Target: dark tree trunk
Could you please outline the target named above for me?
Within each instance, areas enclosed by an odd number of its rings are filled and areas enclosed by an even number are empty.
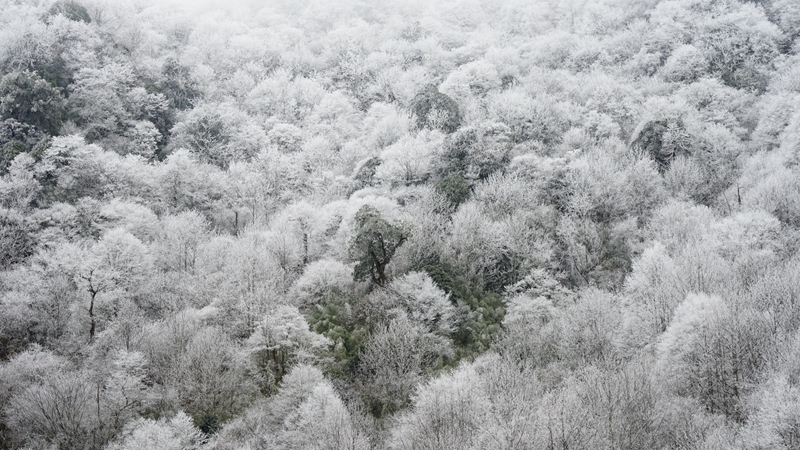
[[[303,266],[304,266],[308,264],[308,233],[303,232],[303,257],[302,262]]]
[[[89,290],[91,296],[89,309],[88,309],[90,320],[89,343],[92,343],[93,341],[96,329],[96,320],[93,312],[93,308],[97,292],[93,290]]]

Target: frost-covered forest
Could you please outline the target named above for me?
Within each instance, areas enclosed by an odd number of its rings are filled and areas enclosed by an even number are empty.
[[[798,449],[800,445],[800,5],[797,0],[294,0],[172,3],[152,0],[0,0],[0,449],[416,449]]]

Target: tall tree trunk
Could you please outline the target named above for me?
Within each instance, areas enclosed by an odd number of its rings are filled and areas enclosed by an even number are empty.
[[[308,263],[308,233],[304,232],[303,235],[303,256],[302,263],[305,267]]]
[[[93,290],[90,290],[90,305],[88,310],[90,319],[89,343],[92,343],[93,341],[96,329],[96,320],[93,311],[94,304],[97,292]]]

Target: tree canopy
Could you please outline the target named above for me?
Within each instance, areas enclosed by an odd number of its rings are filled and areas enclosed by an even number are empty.
[[[800,348],[800,6],[796,0],[570,0],[296,1],[14,0],[0,7],[0,449],[406,449],[791,449],[798,448]]]

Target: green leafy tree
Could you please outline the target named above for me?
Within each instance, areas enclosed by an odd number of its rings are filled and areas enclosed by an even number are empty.
[[[371,157],[362,163],[356,171],[353,178],[358,183],[360,187],[370,186],[373,182],[377,167],[381,165],[383,161],[378,157]]]
[[[168,100],[163,94],[150,92],[140,86],[136,74],[130,65],[111,63],[99,69],[85,68],[77,72],[75,82],[70,89],[70,106],[74,121],[84,129],[87,141],[92,142],[98,141],[107,148],[123,154],[130,153],[151,157],[157,144],[163,147],[165,143],[164,137],[172,126],[172,119]]]
[[[496,334],[500,330],[506,311],[505,304],[501,296],[495,293],[485,292],[481,289],[473,287],[450,267],[442,264],[427,265],[423,269],[431,278],[436,285],[450,296],[450,301],[456,305],[455,324],[451,337],[457,347],[456,352],[457,358],[478,354],[488,349]]]
[[[186,112],[171,131],[172,135],[170,149],[188,148],[202,161],[227,169],[233,161],[248,161],[258,154],[268,143],[267,136],[261,126],[256,123],[254,119],[234,105],[226,104],[201,104]]]
[[[476,126],[465,127],[451,134],[445,142],[443,152],[438,171],[442,176],[455,172],[461,173],[464,178],[471,181],[478,179],[482,180],[487,178],[492,174],[503,169],[510,161],[511,140],[510,129],[506,125],[499,123],[486,123]]]
[[[35,236],[36,226],[32,221],[27,219],[18,211],[11,209],[0,208],[0,267],[5,268],[24,261],[34,253],[37,242]]]
[[[640,149],[653,158],[657,164],[659,171],[663,173],[669,168],[673,160],[679,156],[689,154],[690,138],[683,125],[680,120],[665,120],[647,122],[631,145],[631,147]]]
[[[412,113],[416,116],[417,126],[421,128],[438,129],[446,133],[454,133],[461,125],[462,119],[457,103],[450,97],[442,93],[433,85],[429,85],[416,95],[411,106]]]
[[[471,190],[469,185],[460,172],[452,172],[437,182],[435,186],[436,191],[444,195],[451,205],[455,208],[468,199],[471,193]]]
[[[60,92],[37,74],[29,71],[15,71],[4,76],[0,82],[0,117],[5,119],[11,118],[27,124],[35,126],[39,129],[52,135],[57,134],[61,127],[62,121],[65,117],[65,100]]]
[[[345,378],[350,374],[354,373],[359,359],[358,355],[368,338],[369,328],[361,316],[354,311],[353,305],[344,298],[331,298],[324,303],[316,304],[310,314],[309,323],[312,330],[326,337],[334,344],[330,354],[332,358],[326,366],[326,371],[330,376]]]
[[[625,233],[630,233],[627,227],[610,227],[596,224],[589,220],[564,217],[556,230],[557,236],[556,256],[562,271],[569,285],[576,286],[595,285],[615,289],[620,288],[626,274],[631,270],[631,249]]]
[[[0,148],[0,175],[4,175],[7,171],[9,166],[15,157],[20,154],[28,151],[28,148],[22,142],[14,140],[7,143]]]
[[[409,232],[403,224],[393,224],[383,219],[377,209],[369,205],[365,205],[355,214],[356,234],[351,243],[349,249],[350,257],[357,263],[354,269],[354,279],[358,281],[369,279],[380,286],[386,285],[388,279],[385,271],[395,252],[409,237]]]
[[[162,74],[163,78],[159,84],[158,87],[170,102],[170,106],[179,110],[186,110],[192,107],[195,101],[201,94],[191,76],[189,68],[182,65],[174,58],[170,58],[166,62],[162,70]]]
[[[91,18],[86,8],[80,4],[72,0],[59,0],[52,5],[47,14],[49,18],[57,15],[61,15],[72,21],[79,22],[91,23]]]
[[[9,118],[0,122],[0,145],[4,146],[15,141],[22,143],[27,149],[32,149],[45,139],[45,135],[41,131],[30,125],[22,123],[14,119]]]

